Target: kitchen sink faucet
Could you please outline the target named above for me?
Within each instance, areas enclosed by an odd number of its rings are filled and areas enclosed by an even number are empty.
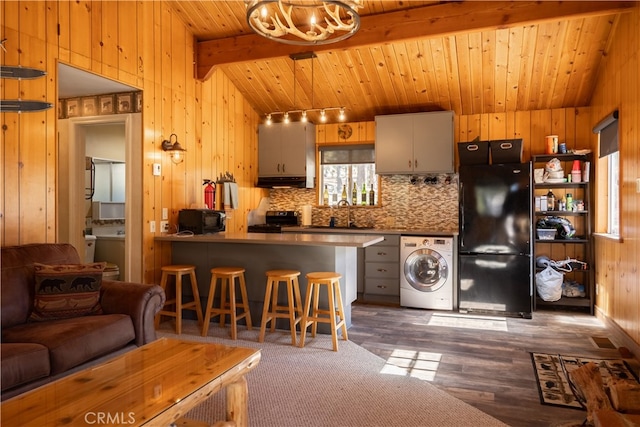
[[[352,221],[350,208],[351,206],[348,201],[349,200],[343,199],[337,203],[337,207],[343,206],[346,205],[347,209],[347,225],[346,223],[347,228],[349,228],[353,226],[355,221]]]

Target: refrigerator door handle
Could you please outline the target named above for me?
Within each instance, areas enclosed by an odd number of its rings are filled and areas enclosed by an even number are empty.
[[[461,200],[460,201],[460,208],[459,206],[460,212],[459,218],[460,222],[460,231],[459,238],[460,236],[460,241],[459,243],[461,248],[465,247],[464,246],[464,223],[465,225],[464,218],[464,185],[461,181],[460,184],[460,190],[459,192]]]

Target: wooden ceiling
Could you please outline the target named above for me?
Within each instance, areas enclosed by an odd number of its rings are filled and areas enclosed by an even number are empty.
[[[616,28],[617,16],[632,7],[633,2],[609,1],[527,1],[505,2],[474,1],[454,2],[365,0],[361,10],[362,26],[357,34],[342,42],[313,49],[274,42],[253,34],[246,22],[244,1],[176,0],[168,2],[194,34],[199,46],[196,62],[198,77],[204,80],[216,66],[222,69],[260,115],[276,111],[345,106],[349,122],[374,120],[374,115],[422,111],[451,110],[460,115],[587,106],[594,88],[599,67]],[[317,54],[316,59],[292,60],[288,55],[312,50]],[[318,116],[310,114],[310,121],[318,123]],[[329,121],[338,121],[335,113]]]

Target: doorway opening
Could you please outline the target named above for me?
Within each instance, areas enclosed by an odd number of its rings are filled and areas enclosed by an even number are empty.
[[[72,244],[84,260],[86,252],[85,234],[96,231],[104,236],[104,242],[116,240],[123,249],[118,262],[120,280],[138,282],[142,281],[142,173],[142,127],[141,112],[100,116],[77,117],[58,120],[58,211],[57,218],[58,241]],[[83,95],[94,95],[102,90],[113,90],[115,84],[132,90],[136,89],[59,63],[59,88],[67,86],[70,74],[76,80],[84,78],[91,82],[91,92]],[[110,180],[100,179],[100,188],[95,187],[98,182],[94,176],[94,188],[87,190],[87,165],[91,176],[92,163],[100,166],[92,172],[110,170]],[[102,218],[93,214],[94,201],[117,210],[121,207],[121,213],[110,219]],[[110,134],[108,142],[104,142],[104,134]],[[59,97],[66,97],[61,89]],[[69,96],[80,96],[77,92]]]

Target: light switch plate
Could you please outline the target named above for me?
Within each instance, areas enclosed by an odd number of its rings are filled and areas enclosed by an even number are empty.
[[[168,221],[161,221],[160,225],[161,229],[160,231],[163,233],[165,233],[169,232],[169,225]]]
[[[640,193],[640,178],[636,178],[636,193]]]
[[[168,220],[168,208],[162,208],[162,220]]]
[[[153,175],[156,176],[160,176],[161,174],[161,164],[155,163],[153,165]]]
[[[150,231],[151,233],[155,233],[156,231],[156,222],[154,221],[150,221]]]

